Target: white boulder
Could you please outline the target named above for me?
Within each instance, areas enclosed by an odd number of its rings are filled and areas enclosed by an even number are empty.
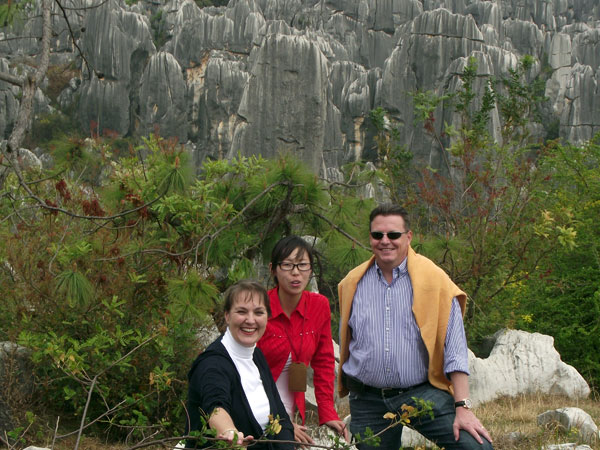
[[[576,432],[583,443],[590,444],[596,444],[599,439],[598,427],[593,420],[591,416],[580,408],[572,407],[567,407],[554,410],[550,410],[543,413],[538,416],[537,421],[539,426],[546,426],[555,424],[566,432]]]
[[[471,375],[469,379],[470,392],[472,400],[476,404],[493,400],[502,396],[516,396],[520,394],[539,392],[549,394],[560,394],[573,398],[584,398],[590,394],[590,389],[587,383],[575,368],[563,362],[553,345],[554,341],[551,336],[516,330],[501,330],[497,335],[496,342],[488,358],[482,359],[475,357],[473,353],[469,351],[469,363]]]

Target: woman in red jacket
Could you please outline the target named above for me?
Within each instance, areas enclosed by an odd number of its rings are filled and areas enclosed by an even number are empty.
[[[301,417],[302,425],[294,424],[294,433],[296,441],[308,444],[314,443],[306,431],[305,422],[306,367],[310,364],[314,372],[313,379],[318,409],[319,425],[325,424],[348,441],[348,432],[334,408],[334,392],[335,364],[331,331],[331,313],[328,299],[321,294],[304,291],[312,275],[313,249],[309,244],[298,236],[289,236],[280,240],[273,249],[269,266],[275,282],[275,287],[268,292],[272,314],[268,321],[266,332],[257,344],[265,356],[288,414],[293,418],[297,411]]]

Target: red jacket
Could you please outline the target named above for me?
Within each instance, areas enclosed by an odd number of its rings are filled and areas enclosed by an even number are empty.
[[[331,330],[331,313],[328,299],[321,294],[304,291],[298,305],[289,319],[283,311],[278,296],[277,287],[269,291],[271,313],[265,333],[257,345],[265,355],[273,376],[277,381],[291,352],[293,362],[300,361],[311,366],[314,372],[313,378],[319,418],[319,424],[334,420],[340,420],[334,408],[334,393],[335,363]],[[294,392],[294,400],[304,425],[305,419],[305,396],[303,392]],[[293,340],[293,352],[287,335]],[[298,358],[294,355],[299,352]]]

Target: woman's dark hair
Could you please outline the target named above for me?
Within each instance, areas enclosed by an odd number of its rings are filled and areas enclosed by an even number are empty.
[[[301,257],[306,253],[312,268],[314,257],[314,252],[313,248],[310,244],[300,237],[295,235],[291,235],[279,240],[274,247],[271,254],[271,269],[275,284],[278,285],[277,277],[275,276],[276,266],[286,258],[296,249],[300,249],[298,256]]]
[[[271,317],[270,301],[266,290],[262,284],[253,280],[242,280],[233,284],[225,291],[224,296],[223,308],[225,313],[229,312],[236,300],[240,299],[247,301],[251,299],[253,294],[258,294],[258,295],[266,309],[268,317]]]

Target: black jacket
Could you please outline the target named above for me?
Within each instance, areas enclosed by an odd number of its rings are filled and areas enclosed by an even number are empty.
[[[237,429],[247,435],[251,435],[256,439],[263,435],[263,430],[255,418],[243,389],[240,376],[233,361],[221,341],[222,335],[196,358],[188,374],[189,384],[187,406],[190,421],[189,429],[186,425],[186,435],[188,430],[199,430],[201,426],[201,416],[207,418],[217,406],[229,413]],[[282,402],[263,353],[257,347],[254,351],[253,360],[259,371],[265,391],[270,402],[270,411],[273,416],[279,415],[282,428],[279,434],[265,438],[294,441],[293,426]],[[257,444],[248,447],[254,450],[293,450],[293,444]],[[187,440],[186,448],[194,448],[197,444],[192,440]]]

